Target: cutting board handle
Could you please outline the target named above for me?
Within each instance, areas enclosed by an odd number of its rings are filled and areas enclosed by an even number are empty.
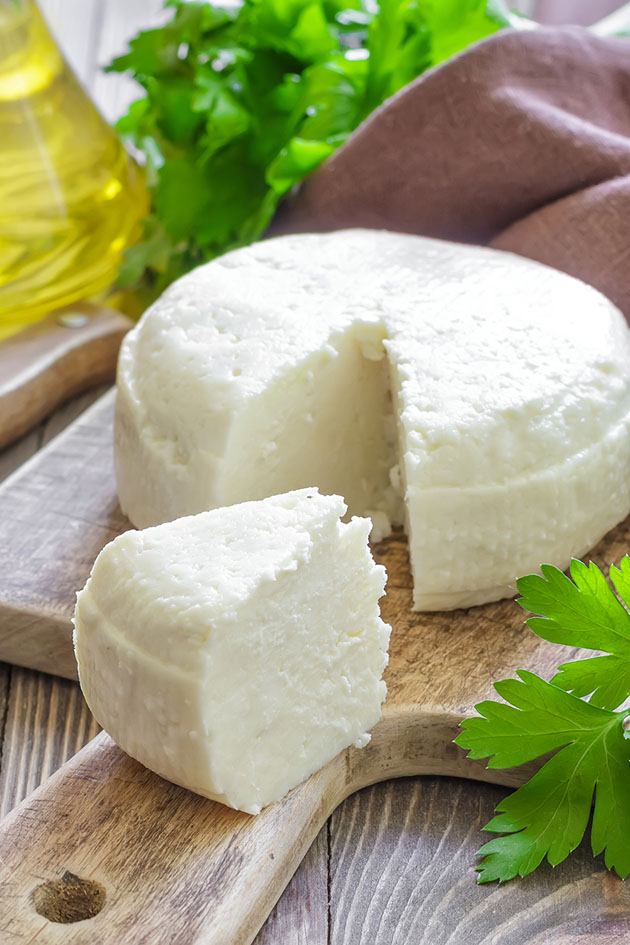
[[[109,308],[82,302],[56,311],[42,320],[10,337],[0,344],[0,449],[22,435],[66,400],[91,387],[114,379],[119,346],[124,335],[131,325],[130,320]]]
[[[103,732],[0,823],[0,925],[10,941],[30,941],[39,937],[49,945],[110,945],[150,943],[154,945],[250,945],[323,824],[338,804],[357,789],[380,780],[411,774],[442,773],[515,783],[503,772],[488,772],[481,764],[467,761],[463,753],[452,744],[459,718],[442,713],[423,713],[412,707],[392,710],[382,718],[367,749],[345,751],[282,800],[254,818],[209,801],[162,780],[122,753]]]
[[[252,941],[336,803],[344,765],[338,759],[256,818],[214,803],[164,781],[123,754],[103,732],[0,823],[0,926],[10,942],[40,938],[49,945],[87,944],[164,945],[247,945]]]

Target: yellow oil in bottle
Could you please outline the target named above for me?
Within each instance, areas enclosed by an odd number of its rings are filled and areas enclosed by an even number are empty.
[[[54,309],[82,298],[96,298],[114,282],[124,249],[138,234],[139,222],[147,211],[147,197],[142,173],[127,154],[116,134],[104,121],[64,61],[33,0],[0,0],[0,340]]]

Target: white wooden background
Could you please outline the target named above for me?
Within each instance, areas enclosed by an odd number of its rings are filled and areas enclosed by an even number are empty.
[[[595,889],[588,879],[593,867],[586,850],[564,866],[502,889],[476,887],[472,870],[475,851],[483,839],[479,827],[489,819],[502,791],[490,786],[439,778],[418,778],[384,784],[362,791],[341,805],[322,832],[258,938],[255,945],[552,945],[610,945],[625,942],[628,927],[591,927],[576,918]],[[33,672],[0,664],[0,815],[9,810],[93,736],[96,729],[75,684]],[[161,0],[39,0],[58,39],[83,82],[108,118],[113,120],[135,96],[134,86],[123,78],[101,75],[98,66],[123,50],[127,37],[161,19]],[[98,392],[92,392],[66,406],[0,456],[0,480],[39,449],[87,406]],[[572,3],[581,14],[593,12],[594,1]],[[616,886],[611,886],[609,899],[613,913]],[[600,16],[609,11],[597,2]]]

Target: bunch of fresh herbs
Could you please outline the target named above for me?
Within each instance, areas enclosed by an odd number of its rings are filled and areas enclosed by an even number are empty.
[[[514,21],[500,0],[350,0],[246,0],[231,6],[214,1],[169,0],[173,18],[161,27],[143,32],[131,41],[129,51],[111,64],[112,71],[131,73],[145,93],[118,123],[120,132],[144,158],[153,202],[142,240],[129,251],[120,278],[122,286],[143,286],[149,297],[199,263],[258,238],[266,229],[281,199],[343,143],[360,122],[382,102],[417,76],[475,41]]]

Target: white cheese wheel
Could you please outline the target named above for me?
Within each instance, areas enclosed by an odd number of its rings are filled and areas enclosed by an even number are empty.
[[[400,234],[359,230],[277,238],[231,253],[186,275],[163,294],[124,341],[119,366],[116,432],[116,466],[121,506],[137,527],[313,484],[344,496],[352,514],[373,516],[380,536],[393,524],[404,524],[409,540],[416,609],[443,609],[476,604],[512,594],[515,579],[548,561],[562,567],[588,550],[630,511],[630,331],[618,310],[593,288],[540,264],[510,254]]]
[[[369,520],[356,518],[347,524],[339,522],[347,508],[339,496],[322,496],[312,489],[204,513],[143,531],[128,531],[107,545],[98,557],[86,586],[78,595],[75,617],[75,645],[82,691],[96,719],[126,752],[162,776],[196,792],[253,814],[277,799],[349,745],[365,746],[369,730],[379,720],[386,689],[383,679],[390,628],[380,619],[378,601],[384,592],[385,568],[375,565],[368,547]]]

